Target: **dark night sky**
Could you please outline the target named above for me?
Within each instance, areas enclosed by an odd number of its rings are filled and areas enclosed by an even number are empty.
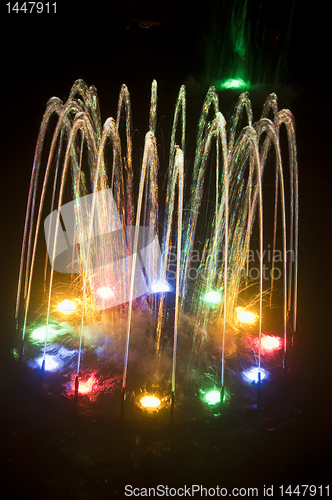
[[[14,306],[25,208],[36,140],[40,121],[48,99],[55,95],[65,100],[74,81],[79,77],[98,88],[103,121],[116,112],[117,97],[122,82],[127,84],[132,96],[134,125],[143,135],[148,125],[149,91],[152,79],[157,78],[159,89],[160,116],[168,113],[170,119],[173,112],[175,99],[180,85],[190,80],[196,82],[188,92],[188,114],[191,102],[203,99],[210,83],[206,81],[206,42],[216,21],[214,14],[215,3],[211,3],[210,10],[201,3],[166,1],[162,3],[149,1],[100,2],[58,2],[58,13],[54,15],[2,15],[1,26],[2,41],[1,48],[1,155],[2,189],[1,206],[2,242],[1,246],[3,323],[1,335],[5,335],[13,326]],[[300,261],[299,330],[305,329],[308,345],[319,353],[322,343],[330,342],[331,325],[328,319],[331,276],[331,172],[328,145],[329,90],[326,69],[328,31],[325,27],[326,13],[311,10],[307,4],[295,2],[287,55],[286,71],[280,84],[267,84],[263,95],[257,94],[260,108],[268,93],[275,90],[280,97],[280,107],[289,107],[294,114],[297,126],[300,190]],[[259,31],[266,33],[265,43],[273,44],[274,34],[285,40],[290,12],[289,2],[274,3],[263,1],[250,1],[248,14],[253,34],[260,14]],[[220,95],[221,111],[227,113],[236,96],[228,97],[224,105]]]

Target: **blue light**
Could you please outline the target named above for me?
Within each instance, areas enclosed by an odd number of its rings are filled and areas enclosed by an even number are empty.
[[[247,382],[256,383],[258,383],[259,373],[260,371],[261,381],[266,378],[267,378],[268,374],[263,368],[253,367],[252,368],[241,373]]]
[[[55,371],[59,369],[60,369],[62,364],[60,359],[56,356],[46,355],[45,358],[45,370],[48,371]],[[42,367],[43,361],[43,356],[42,356],[37,359],[36,358],[36,363],[41,367]]]
[[[155,282],[157,283],[153,283],[151,286],[152,293],[157,293],[170,292],[171,290],[171,289],[167,282]]]

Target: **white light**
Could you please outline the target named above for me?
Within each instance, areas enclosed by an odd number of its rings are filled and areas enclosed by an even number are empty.
[[[114,292],[112,288],[108,286],[101,286],[103,287],[99,287],[96,291],[96,295],[100,298],[104,300],[107,300],[114,297]]]

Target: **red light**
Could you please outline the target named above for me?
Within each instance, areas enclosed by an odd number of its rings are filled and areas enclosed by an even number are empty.
[[[276,336],[271,336],[262,334],[262,339],[261,340],[262,344],[262,349],[270,351],[272,350],[276,350],[282,347],[282,339]]]
[[[89,394],[93,389],[94,384],[95,386],[96,381],[94,377],[93,376],[88,379],[89,380],[84,381],[80,380],[79,383],[78,393],[82,395],[84,395]]]
[[[262,334],[261,339],[261,347],[262,351],[266,351],[269,352],[280,349],[282,347],[282,343],[283,343],[281,338],[276,336]],[[258,349],[259,346],[259,340],[260,339],[256,338],[256,343]]]

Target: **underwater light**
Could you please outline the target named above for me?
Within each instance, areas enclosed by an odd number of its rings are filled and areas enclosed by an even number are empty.
[[[219,83],[218,88],[221,89],[248,89],[250,86],[250,82],[247,82],[241,78],[229,78]]]
[[[143,408],[157,408],[161,403],[160,399],[155,396],[151,396],[148,395],[144,396],[140,399],[140,403]]]
[[[268,375],[266,371],[262,368],[259,369],[258,367],[252,367],[252,368],[243,372],[242,373],[242,374],[247,381],[254,383],[258,383],[259,375],[259,371],[261,380],[265,379]]]
[[[271,351],[276,350],[282,347],[283,342],[281,338],[276,336],[272,336],[266,335],[263,334],[261,338],[261,348],[264,350]]]
[[[55,356],[47,355],[45,357],[45,367],[44,367],[46,371],[55,371],[60,368],[61,363],[59,361]],[[41,367],[42,367],[43,363],[43,356],[39,357],[41,358],[36,359],[37,364]]]
[[[220,402],[221,400],[221,394],[220,390],[214,389],[212,390],[207,392],[204,396],[204,401],[211,406],[216,404]]]
[[[88,393],[92,392],[93,385],[94,385],[96,381],[95,381],[94,377],[90,377],[88,380],[84,381],[79,380],[78,392],[79,394],[84,395],[88,394]]]
[[[50,324],[48,326],[44,325],[39,327],[32,331],[31,335],[31,339],[36,342],[44,342],[47,334],[47,339],[50,340],[60,333],[54,325]]]
[[[239,308],[236,308],[237,314],[237,318],[239,322],[244,323],[252,324],[253,323],[257,320],[258,316],[255,313],[248,311],[241,307],[237,307]]]
[[[88,379],[82,379],[77,376],[67,384],[65,392],[71,397],[73,394],[78,395],[84,396],[94,392],[98,391],[99,389],[98,381],[93,373]]]
[[[103,287],[99,287],[96,291],[96,295],[100,298],[104,300],[110,299],[110,298],[114,297],[114,292],[112,288],[108,286],[101,286]]]
[[[204,302],[205,302],[212,305],[216,305],[222,302],[223,298],[222,294],[218,291],[210,291],[206,293],[205,294],[203,297]]]
[[[170,287],[167,282],[157,282],[153,284],[152,283],[151,288],[152,292],[155,293],[169,292],[171,290]]]
[[[62,313],[65,314],[69,314],[75,311],[76,311],[76,303],[73,301],[66,299],[65,299],[57,305],[57,309]]]

